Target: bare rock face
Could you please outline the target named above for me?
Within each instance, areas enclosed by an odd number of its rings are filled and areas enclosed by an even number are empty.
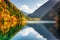
[[[55,0],[51,0],[39,8],[33,13],[27,16],[32,17],[37,17],[43,19],[41,20],[50,21],[56,21],[57,18],[55,17],[58,16],[58,12],[60,8],[60,1]],[[48,24],[50,23],[46,24],[47,23],[44,24],[46,28],[52,32],[54,36],[55,34],[56,38],[59,38],[58,31],[57,33],[57,29],[56,25],[58,24],[52,24],[54,23]],[[52,1],[52,5],[51,3]],[[54,1],[54,2],[53,3],[53,1]],[[57,2],[56,3],[56,1],[57,1]],[[55,3],[55,4],[54,5],[54,3]],[[49,10],[49,8],[50,8],[50,9]]]
[[[35,12],[27,16],[32,17],[41,18],[45,16],[52,8],[57,2],[60,2],[57,0],[50,0],[47,2],[36,10]]]
[[[60,1],[54,5],[53,8],[41,19],[43,20],[56,21],[56,23],[54,24],[47,24],[49,25],[45,24],[44,24],[48,29],[49,28],[51,32],[58,38],[59,38],[58,32],[57,29],[58,31],[60,26],[59,19],[60,21],[59,16],[60,5]],[[49,26],[50,27],[48,27],[48,26]],[[52,31],[53,31],[54,32],[52,32]]]
[[[59,2],[55,4],[52,8],[42,19],[45,20],[55,20],[55,18],[58,14],[58,12],[60,8],[60,0]]]

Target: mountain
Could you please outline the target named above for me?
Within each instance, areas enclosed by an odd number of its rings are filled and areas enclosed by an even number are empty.
[[[59,0],[49,0],[49,1],[40,7],[33,13],[27,16],[30,17],[35,17],[40,18],[47,14],[51,9],[58,1]]]
[[[22,14],[29,15],[29,13],[22,11],[20,12],[24,13]]]
[[[41,19],[44,20],[55,21],[55,19],[58,14],[58,12],[60,8],[60,1],[54,5],[53,8]],[[59,36],[57,32],[57,26],[56,28],[55,24],[51,23],[50,25],[49,23],[47,24],[45,23],[44,25],[54,34],[58,39],[59,37]]]
[[[57,14],[59,10],[60,6],[60,0],[59,2],[55,4],[52,8],[46,15],[42,17],[42,20],[52,20],[50,21],[55,20],[55,17],[59,14]]]
[[[59,0],[50,0],[42,6],[39,8],[35,12],[29,15],[28,15],[28,17],[31,17],[34,18],[34,17],[41,18],[42,20],[45,20],[45,21],[54,21],[56,16],[59,8],[60,8],[60,1]],[[59,38],[59,36],[57,34],[58,34],[56,28],[55,28],[55,24],[51,23],[50,24],[49,23],[47,24],[45,23],[45,24],[43,24],[45,28],[47,28],[48,31],[54,35],[56,38]],[[53,36],[51,36],[51,34],[49,34],[50,35],[50,37],[48,36],[48,37],[45,35],[41,33],[42,30],[41,30],[40,26],[41,27],[40,24],[36,24],[35,25],[33,24],[33,25],[28,25],[34,28],[38,33],[42,34],[43,36],[47,37],[48,39],[49,40],[49,38],[53,37]],[[45,29],[44,28],[42,28],[45,31]],[[40,31],[37,31],[37,30],[40,30]],[[38,29],[36,27],[38,27]],[[36,26],[36,25],[38,25]],[[39,26],[39,27],[38,26]],[[49,38],[48,38],[49,37]],[[51,39],[50,40],[51,40]]]

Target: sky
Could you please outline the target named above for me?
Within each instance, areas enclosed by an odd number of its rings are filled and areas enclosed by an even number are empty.
[[[25,12],[29,14],[31,14],[32,13],[45,3],[49,0],[10,0],[16,7]],[[17,40],[15,39],[21,40],[25,40],[22,38],[28,37],[25,39],[29,40],[29,38],[33,40],[33,38],[36,40],[48,40],[45,38],[34,30],[35,29],[28,27],[30,28],[27,28],[23,30],[22,30],[15,35],[13,39],[12,37],[12,40]]]
[[[50,0],[10,0],[16,7],[25,12],[29,14],[31,14],[32,13],[44,4]],[[12,39],[13,40],[26,40],[24,39],[28,40],[32,39],[33,40],[46,40],[48,39],[44,37],[44,36],[40,34],[32,28],[30,27],[25,29],[19,30],[21,31],[17,33]],[[45,32],[46,32],[46,31],[45,30]]]
[[[45,3],[49,0],[12,0],[10,1],[18,7],[16,8],[18,8],[23,11],[27,13],[32,13]]]

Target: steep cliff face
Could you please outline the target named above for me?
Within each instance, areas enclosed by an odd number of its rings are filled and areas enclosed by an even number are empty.
[[[44,17],[52,8],[55,4],[59,2],[58,0],[49,0],[49,1],[40,7],[33,13],[28,15],[28,17],[32,17],[33,19],[33,17],[40,18]],[[37,14],[37,15],[36,16],[36,14]]]
[[[10,40],[10,38],[16,34],[19,30],[21,30],[26,23],[24,21],[23,23],[22,25],[22,20],[27,20],[25,19],[26,17],[20,10],[15,7],[17,6],[15,6],[8,0],[0,0],[0,40]]]
[[[46,20],[46,21],[55,21],[55,18],[57,15],[58,14],[58,10],[60,8],[60,1],[59,1],[56,4],[52,6],[52,8],[50,8],[50,10],[46,12],[46,9],[48,9],[48,5],[50,5],[49,7],[52,5],[51,2],[50,3],[48,2],[48,4],[46,3],[47,4],[40,7],[40,8],[35,11],[34,13],[32,13],[32,14],[28,15],[29,17],[38,17],[41,18],[44,21]],[[42,25],[45,25],[45,26],[47,29],[50,30],[57,38],[60,38],[58,34],[55,26],[55,24],[52,23],[50,25],[49,23],[46,23]],[[45,12],[47,13],[44,15]],[[52,3],[54,3],[53,1]],[[44,16],[42,16],[43,14]],[[36,15],[36,14],[38,14]],[[52,1],[52,0],[51,0]],[[57,1],[57,0],[56,1]],[[59,13],[60,14],[60,13]],[[42,17],[41,17],[42,16]]]
[[[60,0],[57,4],[56,2],[56,6],[55,4],[52,8],[42,19],[43,20],[55,21],[55,17],[57,20],[56,16],[58,16],[58,12],[60,8]],[[46,25],[47,25],[47,24],[46,23]],[[50,24],[49,23],[49,25],[50,25]],[[52,25],[53,25],[53,24],[52,23]],[[54,25],[55,25],[55,24],[54,23]]]
[[[60,8],[60,0],[59,2],[55,4],[52,8],[42,19],[43,20],[55,20],[55,18],[58,14],[58,12]]]
[[[59,36],[57,30],[57,29],[59,25],[58,20],[58,16],[57,18],[58,14],[58,13],[60,9],[60,0],[59,2],[55,4],[52,8],[42,19],[42,20],[46,20],[53,21],[51,20],[56,21],[58,21],[54,24],[44,24],[56,37],[59,38]]]

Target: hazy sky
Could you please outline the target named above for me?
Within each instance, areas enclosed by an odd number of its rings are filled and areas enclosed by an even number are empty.
[[[48,1],[49,0],[12,0],[10,1],[14,4],[21,10],[28,13],[33,13],[35,10]]]

